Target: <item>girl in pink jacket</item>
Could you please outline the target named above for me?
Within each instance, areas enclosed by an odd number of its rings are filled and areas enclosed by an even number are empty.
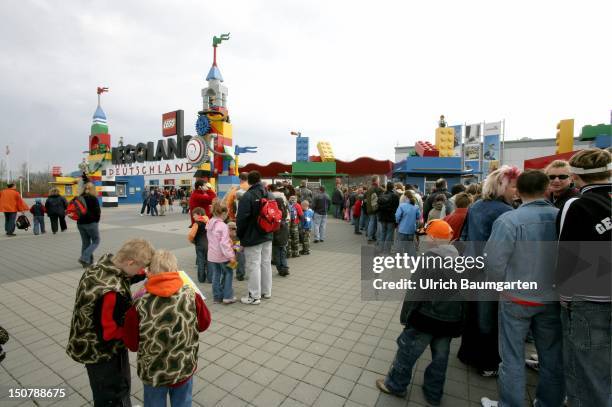
[[[212,273],[212,281],[213,299],[214,303],[218,303],[231,304],[237,301],[233,294],[232,282],[234,266],[236,262],[235,255],[229,233],[229,229],[225,221],[228,215],[228,208],[222,201],[215,199],[212,205],[212,217],[206,225],[207,236],[208,240],[208,271]]]

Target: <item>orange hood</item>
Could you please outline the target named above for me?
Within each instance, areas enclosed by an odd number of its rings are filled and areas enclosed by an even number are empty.
[[[165,272],[149,276],[147,282],[145,283],[145,287],[148,292],[154,295],[162,297],[169,297],[176,293],[183,286],[183,282],[178,272]]]

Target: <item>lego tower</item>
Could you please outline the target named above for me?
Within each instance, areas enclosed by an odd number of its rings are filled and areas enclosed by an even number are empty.
[[[238,181],[235,173],[233,140],[232,131],[227,104],[228,89],[223,83],[223,77],[217,63],[217,46],[223,41],[229,39],[229,34],[224,34],[219,37],[213,37],[213,63],[206,77],[207,85],[201,92],[203,100],[203,110],[198,113],[208,119],[203,121],[205,129],[203,137],[210,150],[209,155],[210,159],[199,166],[195,176],[206,179],[216,186],[220,197],[234,184]]]

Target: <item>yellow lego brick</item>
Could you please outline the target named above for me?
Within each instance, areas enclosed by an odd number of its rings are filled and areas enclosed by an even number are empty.
[[[102,159],[111,160],[112,158],[112,153],[108,152],[109,153],[99,154],[91,154],[88,156],[88,160],[94,162],[104,160]]]
[[[556,153],[557,154],[565,153],[573,151],[574,145],[573,132],[574,134],[574,119],[568,119],[566,120],[562,120],[557,124],[556,143],[557,146]]]
[[[322,162],[333,162],[336,160],[335,159],[331,145],[329,142],[322,141],[317,143],[317,148]]]
[[[223,136],[225,138],[232,139],[232,124],[227,122],[221,121],[212,121],[211,124],[211,131],[212,133],[216,133]]]

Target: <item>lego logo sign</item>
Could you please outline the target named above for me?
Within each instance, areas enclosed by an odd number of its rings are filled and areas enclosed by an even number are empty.
[[[167,137],[177,135],[183,135],[183,110],[179,110],[171,112],[165,113],[162,116],[162,136]]]
[[[176,120],[175,118],[171,118],[163,121],[163,130],[170,129],[174,130],[176,126]]]

